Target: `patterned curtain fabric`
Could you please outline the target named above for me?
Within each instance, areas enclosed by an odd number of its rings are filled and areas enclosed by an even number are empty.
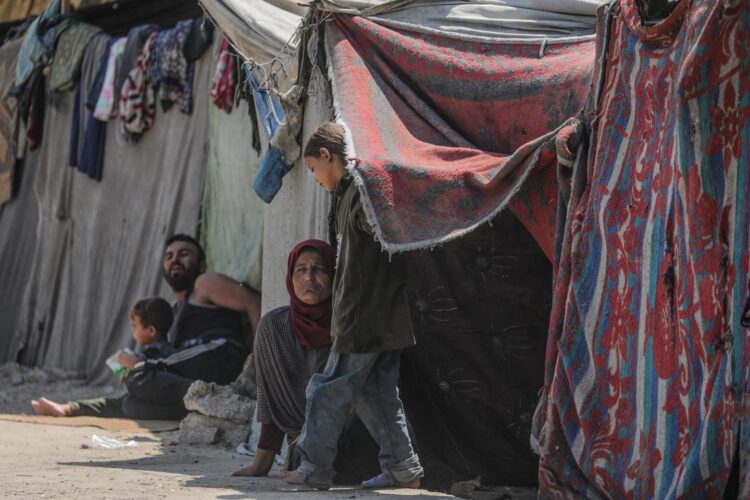
[[[391,29],[364,18],[343,16],[328,24],[326,36],[336,105],[342,123],[349,128],[349,161],[362,193],[363,205],[379,241],[390,252],[432,247],[466,234],[494,217],[508,206],[530,231],[551,259],[554,244],[557,190],[557,148],[573,146],[555,142],[561,132],[575,126],[573,118],[583,105],[590,81],[594,52],[593,36],[549,41],[474,41]]]
[[[748,173],[750,154],[750,2],[733,0],[683,0],[667,19],[652,27],[642,25],[634,0],[622,0],[604,12],[597,42],[602,64],[597,70],[589,161],[576,173],[555,289],[544,391],[533,432],[541,452],[539,482],[542,497],[682,498],[722,498],[734,460],[739,460],[739,498],[750,497],[750,414],[747,409],[750,395],[750,338],[743,324],[750,276],[750,177]]]

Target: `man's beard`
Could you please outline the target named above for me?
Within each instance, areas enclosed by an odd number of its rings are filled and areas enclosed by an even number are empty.
[[[177,275],[171,275],[169,270],[163,269],[163,276],[172,290],[175,292],[182,292],[193,286],[193,285],[200,273],[200,268],[198,262],[188,268],[184,268],[183,272]]]

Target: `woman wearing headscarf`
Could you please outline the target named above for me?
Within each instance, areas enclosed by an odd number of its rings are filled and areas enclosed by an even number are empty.
[[[266,476],[270,470],[276,455],[280,453],[285,435],[289,443],[294,443],[304,425],[306,400],[305,390],[311,377],[323,371],[331,349],[332,283],[335,271],[336,253],[330,245],[320,240],[307,240],[296,245],[289,255],[286,285],[290,298],[290,305],[271,310],[260,320],[255,338],[254,352],[257,382],[257,405],[256,416],[261,428],[257,451],[251,464],[237,471],[232,475],[251,476]],[[352,431],[361,436],[358,428],[365,429],[360,422],[354,422],[342,437],[344,449],[352,438]],[[368,460],[377,469],[377,462],[374,456]],[[372,442],[365,431],[364,440]],[[352,462],[349,458],[347,465],[349,469]]]

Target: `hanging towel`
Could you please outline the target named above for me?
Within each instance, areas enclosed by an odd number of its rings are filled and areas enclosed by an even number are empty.
[[[115,101],[115,74],[127,40],[123,37],[114,42],[110,50],[107,62],[103,84],[102,88],[97,100],[93,115],[97,120],[108,121],[112,115]]]
[[[86,105],[89,97],[95,86],[96,75],[100,72],[101,66],[106,64],[110,50],[115,39],[105,34],[97,34],[92,39],[84,55],[81,68],[81,77],[79,85],[76,91],[72,119],[69,158],[69,165],[76,168],[95,180],[101,180],[106,138],[106,124],[95,119],[91,111]]]
[[[85,49],[94,34],[101,30],[97,27],[83,22],[74,22],[60,34],[54,54],[50,69],[48,85],[51,91],[62,91],[72,89],[80,76],[81,63]]]
[[[210,94],[215,105],[228,113],[231,112],[233,106],[236,82],[237,78],[237,69],[234,52],[229,40],[225,37],[221,43],[217,65],[214,74],[211,92]]]
[[[154,43],[157,37],[157,33],[152,33],[147,40],[136,62],[136,66],[131,70],[121,90],[119,115],[118,132],[122,138],[129,142],[136,142],[144,132],[150,128],[153,123],[155,112],[155,93],[153,88],[149,83],[149,69]]]
[[[116,74],[115,89],[118,95],[126,81],[130,72],[135,66],[139,55],[143,47],[150,35],[158,31],[158,25],[154,24],[148,24],[135,27],[128,34],[125,46]]]
[[[192,89],[194,65],[186,59],[183,50],[187,38],[193,24],[192,20],[181,21],[172,29],[163,31],[159,33],[154,43],[152,62],[149,72],[150,85],[157,90],[157,98],[161,103],[163,111],[168,111],[174,103],[179,103],[182,112],[188,114],[192,113]]]
[[[214,27],[213,23],[205,19],[199,20],[195,20],[192,24],[191,29],[184,45],[183,52],[185,57],[188,62],[194,62],[201,58],[204,53],[210,48],[213,40]]]

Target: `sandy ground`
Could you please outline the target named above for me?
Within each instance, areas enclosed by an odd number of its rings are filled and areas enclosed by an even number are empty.
[[[456,498],[444,493],[421,490],[392,490],[368,491],[339,487],[323,492],[291,486],[278,478],[278,464],[267,478],[241,478],[229,476],[231,472],[249,463],[251,458],[219,447],[198,447],[177,443],[177,431],[158,433],[114,433],[91,427],[69,427],[0,421],[0,497],[45,498],[108,498],[127,499],[160,498],[281,499],[377,499]],[[23,368],[7,364],[0,367],[0,413],[33,414],[29,400],[43,395],[59,402],[103,395],[116,395],[122,390],[118,387],[90,387],[73,374],[55,371]],[[490,491],[474,491],[472,498],[483,500],[535,498],[534,489],[494,488]],[[94,434],[138,443],[136,447],[111,450],[96,448],[91,441]]]
[[[348,498],[452,498],[448,495],[420,490],[385,490],[377,492],[366,492],[349,488],[338,488],[323,492],[288,485],[277,477],[278,465],[268,478],[241,478],[229,476],[231,472],[249,463],[251,459],[218,447],[200,447],[178,444],[176,431],[152,434],[114,433],[91,427],[68,427],[0,421],[0,497],[89,498],[141,499],[146,498],[212,498],[231,499],[250,498],[265,499],[296,498],[301,499]],[[31,369],[9,364],[0,367],[0,413],[33,414],[29,400],[43,395],[60,402],[103,395],[116,395],[122,391],[116,387],[89,387],[74,374],[57,371]],[[136,447],[110,450],[96,448],[91,441],[93,434],[137,443]]]
[[[176,441],[176,432],[153,434],[137,434],[109,433],[93,428],[74,428],[0,421],[0,481],[3,497],[94,498],[138,499],[145,498],[212,498],[231,499],[248,498],[267,499],[296,498],[300,499],[349,498],[371,499],[408,498],[452,498],[447,495],[419,490],[386,490],[370,492],[348,488],[337,488],[324,492],[290,486],[276,477],[260,478],[239,478],[229,476],[230,472],[249,462],[249,458],[220,449],[179,445]],[[139,444],[133,448],[106,450],[90,447],[92,434],[114,437],[124,441],[134,440]]]

